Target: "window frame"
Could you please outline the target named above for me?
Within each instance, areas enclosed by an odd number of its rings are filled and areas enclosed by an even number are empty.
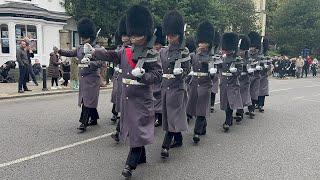
[[[4,26],[8,27],[7,28],[7,36],[6,38],[2,37],[2,32],[1,28],[0,29],[0,54],[6,55],[10,54],[10,39],[9,28],[8,24],[2,23],[4,24],[0,24],[0,27],[1,27]],[[2,50],[2,42],[3,40],[7,40],[8,42],[8,51],[9,49],[8,53],[4,53]]]
[[[36,43],[36,51],[34,51],[35,53],[33,54],[38,55],[39,51],[38,53],[39,49],[38,42],[38,31],[36,25],[30,24],[15,24],[15,38],[16,48],[20,47],[19,46],[18,40],[19,41],[20,41],[27,37],[28,37],[29,41],[32,42],[30,41],[35,41]],[[17,26],[24,26],[25,32],[25,36],[21,38],[17,38]],[[29,38],[28,35],[28,25],[29,27],[32,26],[35,28],[35,33],[36,39],[32,38]]]

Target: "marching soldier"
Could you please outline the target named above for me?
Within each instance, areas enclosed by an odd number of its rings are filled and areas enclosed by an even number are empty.
[[[130,8],[127,12],[126,24],[127,32],[130,37],[132,44],[132,48],[128,47],[119,52],[113,51],[108,51],[104,49],[96,49],[93,55],[94,58],[104,61],[114,62],[121,65],[122,71],[122,100],[120,124],[120,139],[124,142],[127,138],[129,139],[130,149],[125,167],[122,172],[123,177],[132,177],[132,172],[140,163],[146,163],[146,155],[145,146],[154,143],[154,119],[153,86],[156,82],[161,81],[162,72],[160,64],[158,60],[158,56],[157,52],[153,50],[155,39],[153,35],[153,18],[148,9],[142,6],[136,5]]]
[[[249,55],[252,60],[251,68],[254,70],[251,74],[250,72],[250,94],[252,101],[252,106],[251,104],[248,108],[249,112],[245,113],[250,116],[251,120],[255,116],[254,112],[255,110],[255,106],[258,105],[258,99],[260,87],[260,79],[261,77],[260,72],[262,69],[262,68],[258,62],[258,57],[261,46],[261,39],[260,35],[256,32],[250,32],[248,36],[249,36],[251,42],[251,46],[249,51]]]
[[[250,93],[250,80],[249,76],[248,71],[252,73],[252,69],[251,69],[247,66],[251,64],[248,64],[249,55],[250,41],[249,37],[244,35],[240,35],[241,43],[238,54],[244,61],[244,62],[242,65],[242,70],[241,74],[239,78],[240,88],[241,100],[242,98],[243,107],[247,107],[251,105],[252,105]],[[244,109],[238,109],[236,113],[236,121],[239,122],[243,119]]]
[[[219,78],[218,74],[216,75],[214,75],[212,81],[213,84],[211,92],[211,105],[210,110],[212,114],[214,112],[214,108],[216,96],[217,92],[218,94],[219,84]],[[218,31],[216,31],[215,34],[215,36],[213,44],[214,48],[214,52],[215,54],[219,54],[220,49],[220,45],[221,37]]]
[[[265,98],[267,96],[269,96],[269,87],[268,72],[271,68],[271,67],[269,62],[264,62],[259,65],[263,68],[261,72],[260,86],[259,93],[258,102],[258,106],[259,112],[264,112],[264,108]],[[264,56],[266,56],[268,51],[269,43],[268,39],[265,39],[264,37],[263,44],[263,52],[262,52]]]
[[[196,37],[196,41],[198,46],[197,53],[191,55],[191,62],[193,71],[192,74],[192,78],[190,84],[190,91],[187,108],[188,115],[196,116],[196,120],[194,130],[194,135],[193,139],[194,143],[198,143],[200,140],[200,135],[205,135],[206,133],[207,119],[209,115],[210,105],[210,98],[211,90],[212,86],[211,75],[209,71],[209,62],[212,57],[211,50],[213,45],[214,35],[214,29],[212,24],[207,21],[203,21],[199,26],[197,30]]]
[[[186,84],[185,80],[190,71],[190,58],[188,49],[185,47],[184,26],[184,20],[181,14],[175,10],[170,11],[164,16],[163,25],[164,32],[168,39],[169,46],[161,50],[159,57],[161,61],[163,70],[162,89],[162,100],[163,122],[163,128],[166,132],[162,146],[161,157],[165,158],[169,157],[169,149],[182,146],[183,142],[182,143],[183,138],[181,132],[186,131],[188,127],[187,122],[186,110],[187,98]],[[172,143],[173,138],[174,142]]]
[[[121,112],[121,103],[122,97],[121,99],[122,89],[122,70],[120,64],[118,64],[115,68],[113,88],[111,102],[113,99],[113,103],[114,102],[112,111],[113,113],[115,112],[116,113],[111,120],[114,122],[121,118],[117,114]],[[127,33],[126,28],[126,16],[124,15],[121,19],[119,23],[118,29],[116,35],[119,39],[121,41],[122,45],[118,47],[116,51],[122,52],[121,51],[126,48],[130,48],[130,38]],[[120,126],[120,119],[117,123],[116,130],[111,136],[116,142],[119,142]]]
[[[186,47],[188,48],[190,55],[190,57],[196,53],[196,48],[197,48],[195,44],[194,38],[190,36],[186,38]],[[191,90],[190,86],[190,82],[192,78],[192,75],[193,71],[191,66],[191,71],[188,75],[186,79],[186,81],[187,95],[189,100],[190,94],[190,90]],[[187,121],[189,125],[190,120],[193,118],[192,116],[188,114],[188,111],[187,114]]]
[[[237,34],[233,33],[225,33],[222,37],[222,51],[224,55],[223,59],[223,63],[219,66],[220,72],[220,109],[225,111],[226,117],[224,125],[223,123],[223,128],[225,132],[229,131],[230,126],[232,126],[233,122],[233,110],[242,109],[243,105],[240,92],[240,86],[238,78],[240,74],[239,68],[236,65],[236,55],[238,48],[239,38]]]
[[[89,64],[83,64],[81,60],[84,58],[84,47],[85,46],[81,45],[74,50],[59,50],[58,52],[61,56],[72,57],[77,57],[79,62],[78,64],[79,70],[79,92],[78,105],[82,108],[80,120],[81,124],[78,129],[79,129],[81,133],[85,132],[88,125],[89,126],[96,125],[99,117],[97,110],[99,94],[100,86],[100,77],[98,73],[98,68],[102,67],[102,63],[98,62],[92,62]],[[83,43],[88,43],[95,46],[96,32],[96,27],[93,21],[87,18],[83,18],[79,20],[77,27],[79,35]]]
[[[153,94],[154,98],[155,118],[155,127],[163,126],[162,125],[162,112],[161,93],[161,83],[159,80],[154,86],[154,90]],[[156,28],[156,32],[155,34],[157,38],[154,47],[154,48],[159,54],[160,50],[164,47],[166,41],[166,37],[162,34],[162,28],[163,27],[159,26],[157,27]]]

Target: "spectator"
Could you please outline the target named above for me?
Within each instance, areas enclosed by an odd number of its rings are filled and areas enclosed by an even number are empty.
[[[40,80],[41,79],[41,75],[42,69],[41,65],[38,58],[37,60],[36,58],[35,63],[32,67],[34,73],[37,80]]]
[[[299,78],[301,77],[302,79],[303,74],[302,69],[303,71],[304,63],[305,63],[303,58],[301,57],[303,56],[298,56],[300,57],[296,59],[296,77]]]
[[[27,44],[25,40],[22,40],[20,43],[20,48],[17,49],[16,54],[16,59],[19,65],[19,78],[18,89],[18,93],[24,93],[24,91],[32,91],[28,89],[26,84],[27,80],[28,70],[29,62],[27,52]]]
[[[64,81],[62,85],[66,87],[68,86],[68,83],[70,79],[70,65],[69,61],[64,61],[64,63],[62,63],[62,65],[63,77]]]
[[[311,66],[311,70],[314,78],[315,77],[317,76],[317,72],[318,66],[317,62],[313,62]]]
[[[55,47],[53,49],[54,52],[50,53],[50,63],[48,69],[48,75],[52,78],[51,81],[51,88],[52,90],[61,89],[61,88],[58,84],[58,79],[60,74],[59,71],[59,66],[61,63],[61,61],[58,54],[58,49],[59,48]],[[56,85],[56,87],[54,87],[54,82]]]

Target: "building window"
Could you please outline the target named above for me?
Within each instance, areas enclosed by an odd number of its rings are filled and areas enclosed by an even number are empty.
[[[0,43],[1,53],[10,53],[9,46],[9,36],[8,25],[4,24],[1,24],[0,27]]]
[[[15,28],[16,44],[17,48],[19,47],[21,40],[25,39],[23,38],[27,38],[29,39],[29,43],[31,48],[36,55],[37,53],[38,48],[37,45],[37,31],[36,26],[30,25],[25,25],[17,24]]]

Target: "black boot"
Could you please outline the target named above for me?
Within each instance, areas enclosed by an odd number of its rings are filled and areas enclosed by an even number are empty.
[[[86,127],[88,127],[84,124],[82,124],[76,129],[80,130],[80,133],[84,133],[86,131]]]
[[[155,121],[155,127],[163,126],[162,125],[162,121],[158,119]]]
[[[168,149],[164,148],[161,150],[161,158],[165,159],[169,157],[169,154]]]
[[[263,106],[259,106],[259,112],[262,113],[264,112]]]
[[[92,126],[97,125],[97,119],[93,120],[91,120],[88,124],[88,126]]]
[[[182,146],[183,145],[182,140],[183,142],[183,138],[181,133],[175,133],[174,136],[174,140],[172,144],[171,143],[170,148],[177,148]]]
[[[118,117],[117,115],[113,115],[113,117],[111,119],[112,122],[115,123],[117,121]]]
[[[128,165],[126,165],[122,172],[122,175],[126,178],[130,178],[132,175],[132,168]]]
[[[223,126],[224,131],[227,132],[229,131],[230,127],[228,124],[224,123]]]
[[[236,117],[235,118],[237,123],[240,123],[242,120],[242,114],[236,113]]]
[[[199,135],[195,134],[194,133],[193,140],[196,145],[200,140],[200,139]]]
[[[214,113],[214,107],[210,107],[210,112],[213,113]]]
[[[119,136],[119,132],[116,131],[111,134],[111,138],[115,140],[117,142],[119,142],[120,141]]]

